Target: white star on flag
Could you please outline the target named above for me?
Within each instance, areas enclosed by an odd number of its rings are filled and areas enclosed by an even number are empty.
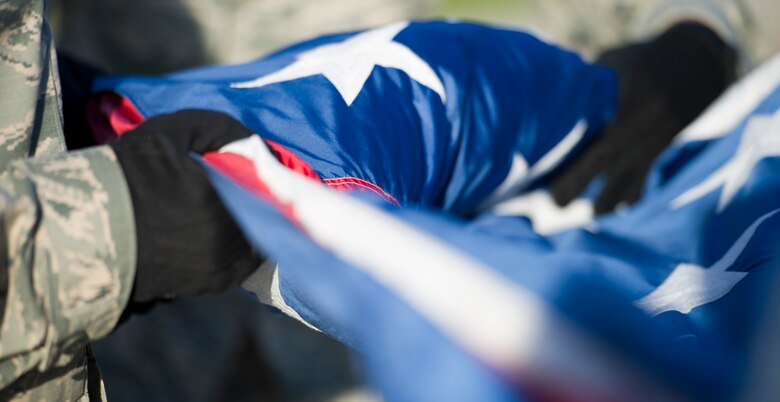
[[[730,202],[749,177],[754,166],[764,158],[780,156],[780,110],[773,115],[758,115],[751,118],[746,125],[736,152],[728,161],[706,179],[696,186],[690,189],[676,198],[671,203],[671,207],[676,209],[695,201],[708,194],[721,186],[723,187],[716,211],[721,212]]]
[[[409,48],[392,39],[408,26],[409,22],[400,22],[360,33],[340,43],[324,45],[300,54],[293,63],[276,72],[245,82],[231,83],[232,88],[256,88],[271,84],[284,82],[321,74],[332,83],[341,95],[346,104],[350,106],[361,91],[375,66],[400,69],[414,80],[436,92],[445,103],[446,98],[443,84],[431,67]]]
[[[494,206],[510,197],[516,196],[520,190],[524,189],[534,180],[546,174],[559,165],[581,141],[587,131],[588,125],[586,119],[581,119],[575,125],[561,140],[530,167],[522,153],[516,151],[513,157],[509,171],[503,181],[481,205],[478,209],[483,210]]]
[[[777,213],[780,208],[764,215],[747,228],[743,233],[722,257],[710,267],[706,268],[693,264],[683,263],[679,264],[660,286],[644,297],[634,302],[637,306],[654,316],[667,311],[677,311],[686,314],[695,308],[715,301],[726,295],[737,283],[747,276],[747,272],[727,271],[742,253],[760,225],[766,220]]]

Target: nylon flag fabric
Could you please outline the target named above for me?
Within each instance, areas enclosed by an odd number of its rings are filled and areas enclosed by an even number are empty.
[[[739,397],[754,365],[749,357],[778,265],[780,210],[777,142],[780,137],[780,90],[765,92],[724,131],[686,135],[662,156],[651,175],[644,198],[633,208],[589,220],[579,227],[541,236],[528,217],[481,211],[534,184],[610,119],[614,105],[614,77],[607,71],[523,33],[469,24],[431,22],[398,24],[362,32],[330,36],[297,45],[250,64],[207,68],[159,78],[123,77],[103,80],[96,89],[121,95],[120,118],[107,113],[108,121],[137,122],[156,114],[197,107],[226,111],[260,134],[203,157],[215,187],[251,242],[279,264],[261,268],[245,285],[263,301],[354,348],[364,359],[368,379],[387,401],[644,400],[731,400]],[[371,191],[343,194],[340,182],[353,182]],[[763,70],[780,71],[777,59]]]
[[[650,185],[646,197],[631,210],[597,219],[587,226],[544,237],[534,232],[528,219],[486,213],[467,223],[429,209],[400,209],[379,200],[369,200],[333,193],[280,165],[257,138],[229,145],[221,152],[250,162],[259,186],[229,172],[215,155],[206,159],[228,176],[212,171],[214,183],[250,238],[280,263],[277,274],[281,299],[305,321],[364,353],[372,379],[388,400],[726,400],[739,399],[750,376],[752,345],[763,322],[767,298],[777,280],[780,200],[776,197],[780,183],[774,149],[780,135],[780,89],[776,89],[729,132],[703,140],[679,142],[662,157]],[[780,72],[780,58],[769,66]]]
[[[402,22],[362,32],[333,35],[298,44],[257,61],[241,65],[209,67],[161,77],[120,77],[98,81],[95,90],[120,94],[142,118],[189,108],[202,108],[226,112],[271,141],[293,152],[330,184],[354,181],[380,190],[403,205],[423,205],[467,215],[550,172],[571,151],[598,131],[614,112],[617,91],[614,74],[606,68],[587,65],[576,55],[544,43],[526,33],[471,24],[436,22],[417,23]],[[139,121],[135,113],[126,113],[122,121]]]

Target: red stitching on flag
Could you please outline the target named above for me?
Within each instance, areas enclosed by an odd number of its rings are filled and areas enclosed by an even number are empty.
[[[395,197],[386,192],[380,187],[375,184],[365,180],[353,177],[341,177],[339,178],[333,178],[323,179],[323,182],[330,187],[335,188],[340,191],[365,190],[372,192],[380,196],[392,204],[400,207],[400,204]]]

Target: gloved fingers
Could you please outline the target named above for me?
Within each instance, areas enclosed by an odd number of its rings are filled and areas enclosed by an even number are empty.
[[[200,154],[217,150],[228,143],[251,136],[254,132],[230,116],[221,112],[191,109],[179,111],[174,113],[155,116],[146,121],[135,130],[129,132],[124,136],[138,135],[133,132],[138,132],[147,137],[149,141],[157,146],[162,143],[172,151],[181,154],[186,154],[192,151]]]
[[[231,264],[229,271],[234,273],[228,276],[226,274],[221,284],[222,289],[225,290],[238,286],[245,281],[247,277],[257,270],[265,261],[265,257],[259,252],[250,247],[244,248],[242,246],[242,251],[238,254]],[[236,240],[246,242],[243,238]]]
[[[237,286],[244,282],[247,277],[261,266],[265,258],[251,246],[239,232],[227,239],[221,246],[221,252],[222,258],[218,261],[206,259],[200,262],[200,268],[193,271],[194,277],[191,281],[191,288],[181,288],[180,291],[185,291],[184,295],[197,295],[211,293],[220,293]],[[178,272],[188,272],[185,269]]]
[[[655,159],[678,132],[706,107],[734,78],[735,59],[733,50],[712,31],[701,25],[686,23],[674,26],[658,37],[647,42],[628,45],[606,51],[599,56],[598,63],[611,67],[618,77],[620,92],[617,113],[612,123],[606,128],[553,178],[551,190],[558,205],[566,205],[584,191],[596,175],[604,173],[605,183],[595,202],[596,213],[609,212],[621,202],[632,203],[638,199],[647,173]]]
[[[210,151],[217,150],[227,144],[253,135],[254,132],[232,117],[226,114],[218,112],[202,110],[185,110],[178,113],[177,118],[183,120],[189,120],[190,123],[195,125],[189,134],[191,135],[191,139],[186,150],[190,150],[201,154]]]
[[[621,204],[630,204],[638,200],[641,193],[642,184],[642,180],[636,180],[638,175],[643,174],[637,169],[627,169],[623,170],[614,170],[606,174],[605,184],[594,203],[594,212],[598,215],[610,212]]]
[[[605,171],[606,181],[594,204],[594,210],[597,215],[611,212],[621,205],[632,205],[640,199],[644,186],[647,173],[655,160],[655,156],[666,143],[655,140],[655,136],[648,136],[635,146],[643,152],[630,152],[629,148]]]
[[[131,299],[134,303],[142,303],[179,297],[223,292],[241,283],[263,263],[264,259],[245,239],[237,226],[228,218],[220,217],[210,225],[199,224],[186,228],[182,227],[171,231],[164,237],[157,237],[152,248],[154,255],[145,259],[138,269]],[[199,232],[199,236],[182,236],[186,230]]]
[[[615,151],[609,141],[609,132],[613,129],[610,127],[598,138],[592,140],[571,160],[565,163],[561,170],[554,175],[550,186],[550,190],[556,203],[561,206],[565,206],[572,201],[585,190],[590,183],[615,157]]]
[[[252,131],[226,114],[199,110],[187,110],[150,119],[111,144],[123,171],[129,188],[134,210],[137,242],[137,268],[132,301],[138,303],[223,291],[242,282],[262,262],[262,257],[252,249],[212,186],[202,165],[190,156],[192,151],[200,153],[216,150],[228,143],[252,135]]]
[[[551,193],[556,204],[560,206],[568,205],[571,202],[584,191],[588,184],[595,176],[595,172],[590,174],[583,174],[576,169],[570,169],[563,172],[553,180],[549,187]]]

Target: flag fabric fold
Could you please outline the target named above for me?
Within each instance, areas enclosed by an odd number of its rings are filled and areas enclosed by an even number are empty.
[[[206,108],[228,112],[259,134],[201,158],[218,192],[250,241],[279,265],[264,266],[245,286],[263,301],[354,348],[365,360],[369,380],[389,401],[634,400],[730,400],[739,394],[750,373],[749,350],[766,318],[764,312],[780,260],[780,186],[778,140],[780,133],[780,90],[774,89],[745,114],[730,131],[674,143],[656,163],[641,201],[634,207],[579,223],[579,227],[541,235],[527,216],[493,212],[485,208],[537,183],[610,118],[614,104],[614,79],[608,71],[586,65],[579,58],[518,32],[465,24],[431,22],[398,24],[370,31],[330,36],[297,45],[253,63],[202,69],[160,78],[122,77],[102,81],[97,88],[122,95],[145,117],[187,108]],[[359,178],[380,191],[343,194],[328,179]],[[304,163],[294,170],[262,142],[272,140]]]
[[[195,108],[215,110],[229,114],[270,141],[285,148],[312,167],[319,176],[333,185],[357,179],[376,187],[402,205],[424,205],[465,216],[539,180],[597,132],[613,114],[617,98],[616,77],[608,68],[586,64],[578,55],[543,42],[524,32],[474,24],[433,21],[395,24],[361,32],[331,35],[298,44],[253,62],[237,65],[207,67],[160,77],[110,77],[99,80],[93,90],[123,97],[143,117]],[[128,120],[110,116],[113,121]]]

